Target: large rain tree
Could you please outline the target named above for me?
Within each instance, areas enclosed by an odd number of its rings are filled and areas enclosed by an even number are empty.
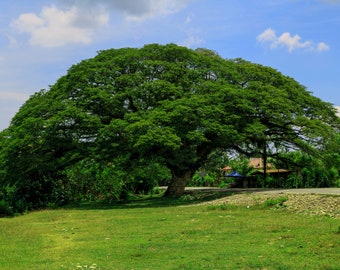
[[[155,162],[171,171],[171,179],[165,196],[180,196],[194,172],[202,166],[212,152],[219,150],[234,150],[251,155],[261,153],[274,145],[277,152],[295,149],[312,152],[323,147],[335,133],[338,121],[333,106],[315,97],[297,82],[273,69],[239,59],[231,60],[223,59],[214,52],[204,49],[193,50],[172,44],[165,45],[151,44],[139,49],[134,48],[112,49],[99,52],[97,56],[75,65],[48,90],[37,93],[28,100],[13,119],[9,128],[2,133],[2,159],[7,161],[2,166],[2,173],[9,183],[14,180],[16,184],[38,182],[37,186],[54,186],[48,182],[61,176],[57,174],[85,158],[103,164],[112,164],[129,173],[137,166],[142,167]]]

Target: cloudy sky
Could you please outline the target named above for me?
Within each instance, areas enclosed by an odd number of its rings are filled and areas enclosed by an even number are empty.
[[[340,107],[340,74],[339,70],[340,50],[340,0],[160,0],[1,0],[0,5],[1,14],[0,19],[0,131],[9,126],[10,120],[29,96],[41,89],[48,89],[48,85],[53,85],[59,77],[65,74],[70,66],[84,59],[94,57],[97,51],[110,48],[139,47],[151,43],[174,43],[192,48],[203,47],[216,51],[224,58],[241,58],[257,63],[270,66],[304,84],[316,97]]]

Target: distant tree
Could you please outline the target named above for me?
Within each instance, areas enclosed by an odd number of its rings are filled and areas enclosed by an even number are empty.
[[[112,164],[123,173],[114,173],[121,176],[124,183],[130,179],[137,179],[145,164],[157,164],[152,168],[167,169],[172,175],[165,195],[173,197],[181,195],[195,171],[203,166],[211,154],[220,150],[236,150],[248,156],[261,153],[265,158],[274,146],[277,152],[293,148],[316,154],[334,136],[339,121],[331,104],[324,102],[310,94],[304,87],[291,78],[285,76],[271,68],[248,62],[241,59],[225,60],[210,50],[202,49],[192,50],[172,44],[165,45],[151,44],[140,49],[128,48],[100,51],[97,56],[74,65],[47,91],[38,92],[26,102],[12,120],[10,127],[1,134],[1,168],[2,182],[15,187],[25,200],[38,207],[54,194],[56,201],[60,193],[59,186],[68,186],[68,172],[71,167],[85,159],[96,162],[107,171],[107,164]]]
[[[280,183],[279,187],[290,188],[299,188],[322,187],[327,187],[336,186],[339,179],[339,169],[331,164],[327,163],[330,159],[325,156],[317,157],[309,155],[307,153],[299,151],[295,151],[279,155],[281,160],[277,160],[277,166],[288,169],[290,171],[289,176],[285,182]]]

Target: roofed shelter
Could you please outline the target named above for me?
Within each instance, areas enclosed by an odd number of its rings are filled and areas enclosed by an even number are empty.
[[[279,179],[283,178],[287,178],[288,175],[290,171],[285,169],[277,169],[273,164],[269,163],[266,164],[266,171],[264,168],[263,159],[261,158],[251,158],[250,157],[248,166],[254,169],[254,172],[250,175],[252,176],[245,176],[241,178],[237,179],[240,180],[242,179],[243,185],[243,187],[254,187],[258,185],[260,183],[256,183],[256,176],[266,177],[265,176],[265,174],[270,174],[275,180],[274,184],[279,186]],[[232,172],[232,168],[231,166],[227,166],[221,169],[221,170],[225,172],[226,173],[230,173],[229,174],[225,176],[231,176]]]

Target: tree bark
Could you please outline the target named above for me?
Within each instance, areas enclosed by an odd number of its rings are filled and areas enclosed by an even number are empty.
[[[191,171],[187,171],[184,173],[179,175],[172,173],[172,179],[164,195],[166,197],[179,197],[183,195],[185,190],[186,185],[188,184],[192,176],[192,171],[190,170]]]
[[[266,143],[264,143],[263,150],[263,169],[264,175],[263,173],[264,178],[263,183],[264,181],[263,185],[264,189],[266,187],[267,171],[267,152]]]

